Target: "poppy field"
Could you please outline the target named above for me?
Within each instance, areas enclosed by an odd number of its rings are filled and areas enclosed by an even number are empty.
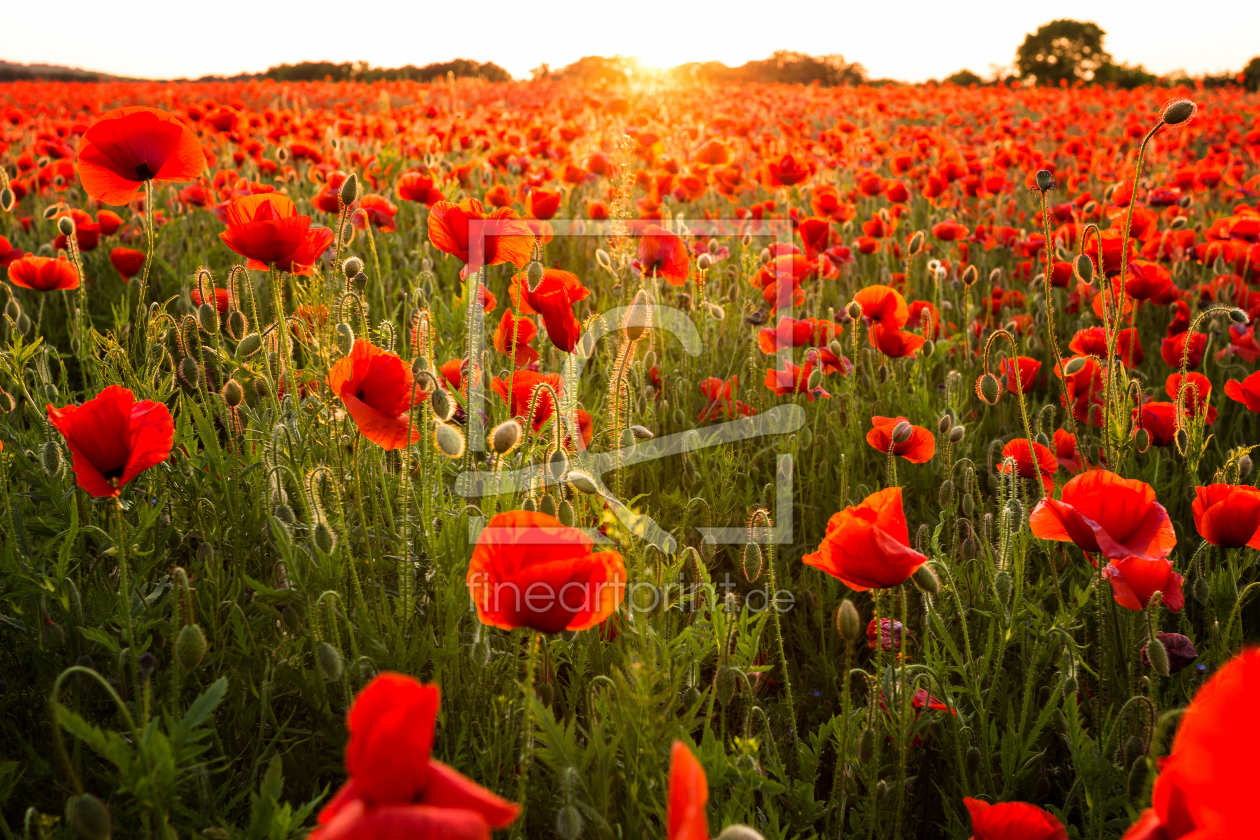
[[[864,86],[494,83],[451,77],[441,82],[8,83],[0,86],[0,833],[2,838],[511,838],[1145,840],[1255,836],[1248,812],[1260,690],[1260,495],[1252,450],[1260,445],[1260,96],[1235,88]]]

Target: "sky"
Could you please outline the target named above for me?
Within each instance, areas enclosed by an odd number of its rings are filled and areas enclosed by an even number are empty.
[[[870,76],[914,82],[946,76],[964,68],[988,77],[992,65],[1009,66],[1024,36],[1055,17],[1094,21],[1107,32],[1104,45],[1116,60],[1142,65],[1158,75],[1184,69],[1191,74],[1236,72],[1260,51],[1260,1],[1216,0],[1212,3],[1160,0],[1141,5],[1128,0],[1061,0],[1043,5],[1007,0],[894,0],[798,0],[770,3],[673,0],[667,3],[614,3],[585,0],[466,0],[459,2],[376,0],[312,0],[278,3],[267,0],[59,0],[54,4],[5,0],[0,15],[0,60],[65,65],[125,76],[169,78],[262,71],[275,64],[305,61],[365,61],[380,68],[464,58],[495,62],[520,79],[545,61],[555,70],[585,55],[635,55],[647,66],[667,67],[690,61],[718,60],[733,66],[784,49],[814,54],[838,53],[865,66]]]

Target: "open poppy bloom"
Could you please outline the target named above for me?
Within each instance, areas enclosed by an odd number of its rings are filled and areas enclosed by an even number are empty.
[[[509,262],[521,269],[528,262],[535,240],[534,233],[515,211],[508,207],[496,208],[487,215],[481,202],[475,199],[466,199],[457,204],[445,201],[438,202],[432,206],[428,221],[429,238],[434,247],[459,259],[466,264],[461,276],[481,269],[483,265],[496,265]]]
[[[905,299],[898,291],[889,286],[877,284],[861,289],[855,293],[853,299],[861,307],[863,320],[869,325],[879,324],[890,330],[900,330],[909,319],[909,309]]]
[[[1167,377],[1165,391],[1175,404],[1180,393],[1185,416],[1194,417],[1203,414],[1206,425],[1213,425],[1217,417],[1217,410],[1209,404],[1212,387],[1211,381],[1201,373],[1188,372],[1183,380],[1182,375],[1176,371]]]
[[[1107,359],[1109,350],[1105,327],[1096,326],[1079,330],[1069,343],[1069,349],[1078,355],[1095,356],[1101,359]],[[1125,366],[1131,367],[1142,364],[1144,353],[1138,337],[1136,328],[1128,328],[1119,331],[1115,338],[1116,342],[1116,352]]]
[[[625,595],[626,574],[621,555],[615,551],[593,552],[593,539],[581,530],[563,525],[557,519],[544,513],[516,510],[495,514],[478,537],[465,580],[481,623],[502,629],[530,628],[545,633],[586,630],[604,621],[617,610]]]
[[[1170,612],[1177,613],[1184,605],[1184,597],[1182,589],[1183,576],[1173,571],[1172,561],[1165,559],[1143,559],[1136,556],[1119,559],[1113,559],[1103,571],[1111,585],[1116,603],[1127,609],[1138,611],[1145,609],[1149,604],[1155,592],[1163,592],[1162,603]]]
[[[560,191],[538,187],[531,190],[525,198],[525,204],[526,212],[535,219],[546,220],[553,218],[558,210],[562,199]]]
[[[418,202],[430,206],[445,200],[444,194],[436,188],[434,180],[430,177],[421,172],[409,172],[401,175],[396,187],[396,195],[400,200]]]
[[[527,366],[539,358],[539,352],[528,344],[537,336],[537,329],[533,321],[528,317],[517,318],[506,308],[493,336],[493,343],[496,350],[501,353],[508,354],[515,352],[513,363],[518,368]],[[513,349],[513,333],[515,329],[515,346]]]
[[[109,258],[112,265],[124,278],[128,280],[138,275],[141,271],[146,258],[144,253],[133,249],[122,247],[116,247],[110,250]]]
[[[1034,441],[1030,450],[1029,441],[1024,438],[1015,438],[1006,444],[1001,451],[1003,460],[1000,466],[1001,472],[1010,474],[1012,467],[1007,463],[1007,459],[1014,459],[1015,463],[1013,469],[1021,478],[1036,479],[1039,474],[1046,493],[1052,492],[1054,485],[1053,477],[1060,465],[1056,454],[1047,447]]]
[[[415,403],[422,402],[428,395],[415,388],[411,368],[397,355],[376,347],[364,339],[357,339],[349,355],[337,361],[328,375],[327,382],[333,393],[339,397],[364,437],[386,450],[400,449],[419,440],[420,432],[410,417],[414,389]]]
[[[1166,840],[1251,837],[1255,835],[1254,788],[1254,761],[1260,749],[1260,727],[1253,725],[1255,699],[1260,689],[1260,649],[1251,648],[1228,662],[1203,685],[1183,714],[1169,755],[1162,762],[1152,792],[1151,805],[1124,836],[1124,840]]]
[[[1029,522],[1034,535],[1042,539],[1074,543],[1085,552],[1099,553],[1110,559],[1123,559],[1133,555],[1146,559],[1165,559],[1176,545],[1175,531],[1165,508],[1157,502],[1153,488],[1140,480],[1124,478],[1107,470],[1090,470],[1072,478],[1063,487],[1060,501],[1048,496],[1040,501],[1030,514]]]
[[[136,401],[132,392],[118,385],[110,385],[96,397],[79,406],[47,407],[49,422],[64,436],[71,453],[78,486],[94,497],[117,497],[124,486],[146,470],[165,460],[173,449],[174,425],[170,412],[164,404],[150,400]]]
[[[683,286],[689,276],[690,260],[686,243],[677,235],[657,225],[649,225],[639,239],[637,257],[631,264],[645,276],[655,275],[664,279],[672,286]]]
[[[857,591],[890,588],[904,583],[928,558],[910,547],[908,527],[903,510],[901,487],[891,487],[868,496],[860,505],[848,507],[832,516],[827,525],[826,534],[815,552],[802,557],[804,564],[818,568]]]
[[[1227,380],[1224,387],[1226,396],[1233,400],[1246,406],[1249,411],[1260,413],[1260,371],[1251,374],[1241,381],[1235,380]]]
[[[875,449],[887,455],[891,447],[893,454],[903,457],[909,462],[919,464],[925,463],[933,458],[935,453],[935,438],[930,430],[909,424],[904,417],[892,417],[872,416],[873,428],[867,433],[866,440]],[[904,441],[894,444],[893,439],[894,430],[901,422],[909,425],[910,436]]]
[[[247,259],[247,267],[254,270],[269,270],[273,266],[278,270],[305,276],[312,274],[314,264],[333,242],[334,234],[330,228],[311,228],[311,217],[297,214],[296,206],[291,199],[276,193],[260,193],[235,199],[225,209],[227,228],[219,237],[235,252]]]
[[[924,336],[901,330],[891,328],[879,323],[875,323],[871,327],[869,333],[869,342],[884,355],[890,358],[902,358],[912,355],[922,348],[926,340]]]
[[[396,230],[395,216],[399,208],[383,196],[375,194],[369,194],[364,196],[358,201],[359,206],[352,216],[352,222],[356,228],[364,229],[370,224],[383,232],[392,232]]]
[[[9,280],[13,285],[38,291],[69,290],[77,289],[79,285],[79,277],[75,265],[63,258],[42,257],[28,255],[13,261],[8,268]]]
[[[1172,402],[1152,401],[1142,405],[1140,409],[1132,409],[1134,423],[1147,431],[1152,445],[1163,447],[1172,445],[1179,425],[1175,406]]]
[[[491,389],[503,399],[513,417],[524,417],[529,413],[531,402],[534,404],[532,427],[537,432],[552,415],[555,407],[551,394],[545,391],[538,395],[536,403],[534,401],[535,392],[543,385],[550,385],[557,396],[561,393],[563,383],[559,374],[543,374],[530,370],[517,370],[511,378],[512,392],[509,400],[508,389],[508,382],[496,377],[492,378]]]
[[[1196,487],[1196,495],[1192,508],[1196,529],[1200,536],[1209,543],[1227,548],[1240,548],[1244,546],[1260,550],[1260,490],[1247,485],[1217,484]]]
[[[556,347],[565,352],[573,352],[581,335],[581,324],[573,312],[573,305],[589,296],[590,292],[573,273],[557,269],[544,269],[543,278],[532,292],[528,287],[528,282],[523,273],[518,273],[513,279],[509,294],[517,304],[523,314],[541,314],[550,340]]]
[[[0,235],[0,268],[7,268],[14,262],[24,256],[25,252],[11,244],[7,237]]]
[[[1059,466],[1067,470],[1074,475],[1080,472],[1083,468],[1082,458],[1078,449],[1075,435],[1062,429],[1056,429],[1053,436],[1056,459]]]
[[[717,377],[710,377],[701,382],[699,387],[702,393],[708,400],[708,404],[702,409],[697,418],[697,422],[704,422],[721,418],[724,411],[727,418],[755,415],[756,411],[750,406],[734,398],[738,389],[738,376],[734,376],[725,381]]]
[[[226,314],[229,309],[231,301],[230,293],[228,289],[215,287],[213,291],[214,302],[217,310],[220,315]],[[190,297],[194,305],[198,307],[202,305],[203,301],[199,288],[194,287],[190,292]]]
[[[1166,364],[1170,366],[1180,368],[1184,357],[1187,369],[1195,369],[1201,363],[1206,344],[1207,336],[1203,333],[1191,333],[1187,331],[1161,339],[1161,356]]]
[[[820,387],[810,390],[809,379],[816,365],[813,357],[807,357],[803,366],[798,366],[789,361],[784,360],[784,370],[773,369],[767,371],[764,385],[778,396],[797,394],[805,394],[809,402],[813,402],[817,398],[829,398],[830,394]]]
[[[1006,358],[1001,359],[999,365],[999,375],[1004,375],[1006,390],[1018,394],[1026,394],[1033,387],[1042,365],[1039,360],[1024,356],[1016,356],[1017,364]]]
[[[763,173],[763,185],[768,189],[783,186],[792,186],[807,180],[814,172],[816,168],[813,163],[791,154],[786,154],[776,160],[771,160],[766,162]]]
[[[968,797],[963,801],[972,817],[972,840],[1068,840],[1067,831],[1060,821],[1047,811],[1031,804],[1022,802],[1009,802],[993,804]]]
[[[762,266],[750,279],[751,285],[762,290],[764,300],[774,313],[785,307],[802,305],[806,299],[800,283],[805,279],[815,276],[818,270],[818,263],[807,259],[804,255],[793,253],[777,254],[770,264]]]
[[[440,688],[398,673],[382,673],[360,690],[347,715],[346,767],[349,778],[320,814],[309,840],[400,840],[438,837],[453,840],[488,840],[491,829],[508,827],[517,817],[521,809],[430,756],[440,703]]]
[[[703,768],[683,742],[675,741],[672,747],[669,780],[669,796],[666,819],[667,829],[666,840],[709,840],[706,808],[708,797],[707,779]]]
[[[86,192],[104,204],[117,206],[128,204],[146,180],[184,182],[196,179],[206,167],[204,152],[196,135],[173,115],[159,109],[142,106],[128,106],[109,111],[99,117],[79,139],[77,166],[80,179]]]

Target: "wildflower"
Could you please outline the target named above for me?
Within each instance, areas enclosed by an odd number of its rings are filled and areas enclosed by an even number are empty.
[[[1245,546],[1260,549],[1260,490],[1250,486],[1218,483],[1194,488],[1196,495],[1192,505],[1192,509],[1196,530],[1203,539],[1212,544],[1228,548],[1239,548]]]
[[[286,197],[272,192],[239,197],[225,208],[227,228],[219,237],[234,251],[247,259],[247,267],[256,270],[268,270],[273,266],[278,270],[305,276],[312,274],[314,264],[333,242],[334,232],[327,228],[311,228],[311,217],[297,214],[295,203]]]
[[[669,795],[666,819],[666,840],[708,840],[708,824],[705,810],[708,798],[707,780],[703,768],[688,748],[680,741],[675,741],[672,748],[669,781]]]
[[[328,375],[327,382],[333,394],[339,397],[361,433],[369,440],[386,450],[396,450],[419,440],[420,431],[409,415],[414,391],[416,404],[428,396],[415,388],[411,369],[399,356],[376,347],[364,339],[356,339],[349,355],[337,361]]]
[[[866,440],[871,446],[885,455],[892,449],[893,454],[903,457],[909,462],[919,464],[925,463],[934,457],[936,445],[934,436],[930,430],[909,424],[905,417],[890,418],[879,416],[872,416],[873,428],[867,433]],[[900,432],[901,439],[894,443],[894,437],[898,437]]]
[[[512,391],[509,399],[507,382],[497,377],[492,378],[491,389],[501,397],[508,406],[509,412],[512,416],[523,417],[528,414],[535,392],[543,385],[550,385],[558,396],[562,389],[562,380],[558,374],[543,374],[530,370],[517,370],[512,377]],[[554,413],[554,403],[550,393],[545,391],[537,397],[532,418],[532,427],[537,432]]]
[[[466,264],[463,274],[479,270],[484,265],[495,265],[509,262],[521,269],[527,263],[536,238],[528,225],[510,208],[497,208],[487,215],[481,202],[475,199],[466,199],[457,204],[441,200],[432,206],[428,224],[430,241],[439,250],[454,256]],[[471,225],[475,222],[480,223],[480,236]]]
[[[99,117],[80,138],[77,157],[78,173],[84,188],[89,195],[107,205],[126,205],[134,198],[139,187],[148,180],[184,182],[196,179],[206,167],[202,146],[194,133],[173,115],[158,109],[142,106],[129,106],[109,111]]]
[[[128,280],[138,275],[141,271],[146,258],[144,253],[133,249],[122,247],[116,247],[110,250],[109,258],[111,263],[123,278]]]
[[[637,257],[631,264],[645,276],[655,275],[664,279],[672,286],[682,286],[689,277],[690,261],[686,244],[680,237],[656,225],[649,225],[639,239]]]
[[[565,352],[573,352],[581,335],[582,325],[573,312],[573,305],[590,296],[590,289],[586,288],[574,273],[557,269],[544,269],[543,276],[536,287],[531,290],[524,275],[519,273],[513,278],[510,294],[523,314],[541,314],[549,338],[556,347]]]
[[[902,584],[928,559],[910,547],[908,527],[902,504],[902,488],[892,487],[869,495],[860,505],[847,507],[830,518],[825,535],[816,551],[802,558],[804,564],[818,568],[858,591],[889,588]]]
[[[1013,471],[1022,478],[1036,479],[1039,473],[1046,493],[1052,492],[1054,485],[1053,477],[1058,468],[1059,462],[1055,454],[1047,447],[1034,441],[1030,446],[1028,440],[1022,437],[1011,440],[1002,449],[1003,460],[1000,466],[1002,472],[1008,474]],[[1008,459],[1013,459],[1015,463],[1013,468],[1008,464]]]
[[[78,485],[93,497],[117,497],[124,486],[146,470],[165,460],[171,452],[174,434],[174,422],[165,404],[149,400],[136,401],[132,392],[118,385],[110,385],[97,396],[79,406],[47,407],[49,422],[62,433],[70,450]]]
[[[1183,576],[1173,571],[1172,562],[1166,559],[1147,559],[1132,556],[1127,558],[1113,559],[1102,572],[1110,581],[1116,603],[1129,610],[1141,610],[1147,607],[1155,592],[1162,592],[1162,604],[1171,612],[1178,612],[1185,605],[1182,588]]]
[[[1063,487],[1060,501],[1048,496],[1040,501],[1030,514],[1030,524],[1033,534],[1042,539],[1074,543],[1084,551],[1115,559],[1137,556],[1144,559],[1164,559],[1176,545],[1176,537],[1166,509],[1156,501],[1154,490],[1146,483],[1133,479],[1127,479],[1106,470],[1090,470],[1069,480]]]
[[[8,268],[9,280],[13,285],[38,291],[71,290],[79,288],[79,277],[75,266],[66,259],[35,256],[28,255],[14,261]]]
[[[1059,820],[1048,812],[1036,806],[1022,802],[1009,802],[994,804],[967,797],[963,801],[972,817],[972,840],[1068,840],[1067,831]]]

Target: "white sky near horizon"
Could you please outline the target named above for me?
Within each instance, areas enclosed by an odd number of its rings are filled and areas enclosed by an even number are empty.
[[[1237,72],[1260,51],[1260,1],[1225,0],[1204,4],[1158,0],[1144,5],[1120,0],[1061,0],[1044,6],[1009,0],[862,2],[847,0],[797,0],[791,3],[709,2],[678,0],[666,4],[487,0],[447,3],[348,0],[275,3],[268,0],[60,0],[54,3],[4,1],[0,14],[0,59],[12,62],[56,64],[143,78],[172,78],[259,72],[279,63],[366,61],[375,67],[416,66],[459,58],[496,62],[520,79],[544,61],[555,70],[585,55],[635,55],[647,66],[666,67],[690,61],[718,60],[733,66],[785,49],[814,54],[838,53],[865,66],[870,76],[914,82],[944,77],[965,67],[987,78],[992,66],[1009,66],[1026,34],[1056,17],[1094,21],[1107,32],[1104,46],[1116,60],[1142,65],[1157,75],[1182,70],[1192,74]]]

